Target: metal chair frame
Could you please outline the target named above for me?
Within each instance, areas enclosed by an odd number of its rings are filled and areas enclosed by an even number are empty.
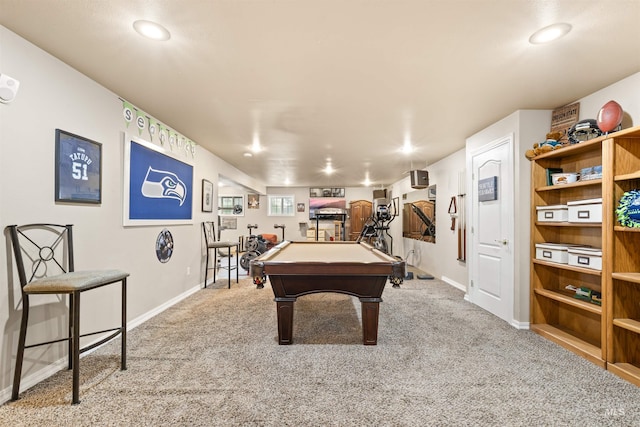
[[[239,283],[238,269],[239,261],[239,242],[223,241],[216,240],[215,227],[214,221],[203,221],[202,226],[205,240],[206,252],[205,278],[204,283],[204,287],[207,287],[208,272],[210,269],[214,269],[213,278],[213,284],[216,280],[217,262],[218,251],[225,248],[227,249],[227,255],[220,254],[220,256],[224,256],[228,258],[228,287],[230,290],[231,284],[231,271],[235,269],[236,273],[236,283]],[[234,246],[236,249],[236,264],[235,268],[231,267],[231,250]],[[209,267],[210,249],[214,249],[213,267]]]
[[[72,370],[72,404],[79,404],[79,366],[80,354],[95,348],[121,335],[121,370],[126,370],[126,288],[128,273],[117,270],[75,271],[72,232],[73,225],[43,224],[27,224],[22,226],[12,225],[8,226],[22,292],[22,316],[16,358],[12,396],[12,400],[18,400],[25,349],[64,341],[68,341],[68,369]],[[69,295],[68,331],[67,337],[25,346],[29,315],[30,295]],[[84,334],[80,334],[80,296],[82,292],[121,282],[121,323],[119,327]],[[35,230],[42,230],[52,233],[55,237],[53,242],[45,245],[39,243],[29,234]],[[111,334],[91,344],[80,348],[80,337],[109,333]],[[48,272],[56,266],[61,273],[56,275],[44,274]],[[27,278],[25,262],[29,262],[31,267],[31,276]],[[37,257],[28,252],[26,246],[37,253]],[[58,246],[60,255],[56,258]]]

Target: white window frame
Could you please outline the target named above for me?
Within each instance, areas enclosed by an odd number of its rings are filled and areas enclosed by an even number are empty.
[[[268,195],[267,206],[267,216],[295,216],[296,209],[295,196],[291,195],[273,194],[275,195]],[[284,199],[288,199],[286,202],[289,208],[287,212],[273,212],[272,209],[274,199],[280,199],[281,201],[280,205],[283,206]]]
[[[245,207],[244,202],[244,196],[240,195],[218,195],[218,214],[221,216],[244,216]],[[232,208],[224,205],[223,199],[227,200],[231,199],[233,205],[240,205],[241,209],[241,212],[237,213]],[[229,209],[232,209],[230,212]]]

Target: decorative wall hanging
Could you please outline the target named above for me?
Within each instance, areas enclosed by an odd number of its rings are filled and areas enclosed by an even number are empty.
[[[136,124],[138,128],[138,133],[141,137],[143,130],[145,130],[147,126],[147,122],[146,115],[142,112],[138,110],[137,113],[136,120]]]
[[[124,225],[187,224],[192,224],[193,176],[193,166],[175,158],[172,154],[158,146],[125,134],[124,149]]]
[[[123,104],[123,117],[128,128],[130,124],[135,119],[138,130],[138,135],[142,137],[143,131],[148,130],[149,141],[153,142],[156,134],[162,146],[168,144],[170,150],[185,151],[185,154],[189,154],[195,158],[195,143],[182,135],[164,125],[148,115],[143,111],[137,108],[130,103],[120,98]]]
[[[237,228],[237,218],[231,217],[223,217],[219,216],[218,218],[219,230],[225,230],[229,229],[236,230]]]
[[[311,198],[324,197],[336,197],[340,198],[345,197],[345,188],[309,188],[309,194]]]
[[[213,212],[213,183],[203,178],[202,183],[202,212]]]
[[[169,261],[171,257],[173,252],[174,244],[173,238],[171,232],[165,228],[159,234],[157,238],[155,247],[157,259],[162,263],[165,263]]]
[[[260,208],[259,195],[260,194],[249,194],[247,195],[248,209],[258,209]]]
[[[133,119],[134,113],[134,107],[129,103],[123,100],[123,117],[126,123],[127,128],[129,126]]]
[[[451,217],[451,229],[453,232],[456,228],[457,207],[456,196],[452,196],[448,210],[448,212]]]
[[[55,202],[67,202],[101,204],[101,190],[102,144],[62,130],[56,128],[55,137]]]
[[[570,128],[578,122],[580,106],[580,102],[556,108],[552,112],[552,118],[550,130],[550,133],[559,132],[561,136],[557,141],[564,145],[568,144],[568,132]]]
[[[478,201],[482,202],[487,201],[493,201],[498,199],[497,176],[494,176],[478,180]]]

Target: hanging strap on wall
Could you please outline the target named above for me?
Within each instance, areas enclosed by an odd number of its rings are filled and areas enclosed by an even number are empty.
[[[448,210],[448,212],[451,216],[451,227],[450,229],[454,231],[456,228],[456,216],[457,212],[456,195],[451,198],[450,204]]]

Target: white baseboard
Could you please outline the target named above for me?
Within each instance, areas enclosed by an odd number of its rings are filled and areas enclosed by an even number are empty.
[[[467,289],[466,286],[459,283],[445,276],[442,276],[441,279],[443,281],[460,290],[466,293]]]
[[[22,391],[26,390],[62,370],[67,369],[68,365],[68,358],[66,356],[31,374],[22,378],[20,389]],[[201,283],[175,297],[161,305],[139,316],[132,320],[127,322],[127,331],[131,330],[164,311],[203,288]],[[11,376],[11,385],[0,392],[0,402],[5,403],[11,399],[12,388],[14,371],[12,369]],[[102,346],[97,347],[87,351],[80,356],[83,357],[91,353]],[[71,383],[69,383],[69,390],[71,390]],[[94,341],[95,342],[99,341],[100,337]]]
[[[143,314],[132,320],[127,322],[127,331],[131,330],[143,323],[159,314],[177,303],[185,299],[196,292],[202,289],[202,284],[199,284],[186,291],[167,301],[161,305],[153,309],[148,312]]]
[[[520,322],[515,320],[511,322],[511,325],[517,329],[522,330],[529,330],[530,328],[530,322]]]
[[[40,382],[46,379],[60,371],[68,368],[68,358],[66,357],[54,362],[28,376],[23,377],[21,381],[20,388],[23,391],[30,388]],[[4,403],[10,400],[12,391],[14,370],[11,370],[11,385],[0,392],[0,402]],[[12,367],[15,369],[15,361]],[[71,382],[69,385],[71,391]]]

